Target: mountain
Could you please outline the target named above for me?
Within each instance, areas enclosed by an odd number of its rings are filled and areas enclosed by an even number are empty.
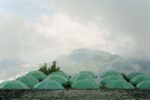
[[[74,50],[71,54],[67,55],[60,56],[56,61],[58,62],[58,65],[60,65],[61,69],[71,74],[84,70],[90,70],[99,73],[103,72],[107,70],[115,70],[120,72],[127,73],[134,71],[140,71],[141,67],[140,64],[135,61],[131,61],[130,59],[124,58],[118,55],[114,55],[110,53],[104,51],[98,50],[89,50],[85,48],[81,48],[81,49]]]
[[[74,74],[80,71],[87,70],[89,70],[97,73],[101,73],[108,70],[115,70],[124,73],[128,74],[128,73],[137,71],[142,72],[148,74],[150,69],[149,67],[150,65],[150,60],[145,60],[137,59],[139,60],[129,59],[125,58],[118,55],[114,55],[110,53],[104,51],[98,50],[90,50],[85,48],[81,48],[81,49],[74,50],[71,54],[67,55],[63,55],[61,56],[57,59],[54,59],[59,63],[56,65],[60,66],[61,70],[62,70],[70,74]],[[17,77],[21,76],[30,71],[38,69],[40,65],[29,64],[25,62],[18,58],[11,58],[7,59],[0,60],[0,82],[1,82],[8,79],[13,79]],[[51,62],[47,65],[50,66],[51,66]]]

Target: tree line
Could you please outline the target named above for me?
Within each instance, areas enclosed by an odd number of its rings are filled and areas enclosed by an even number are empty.
[[[39,72],[40,71],[46,74],[47,75],[53,72],[60,71],[60,67],[56,65],[58,63],[55,61],[53,61],[51,67],[48,67],[48,64],[46,63],[42,66],[39,68]]]

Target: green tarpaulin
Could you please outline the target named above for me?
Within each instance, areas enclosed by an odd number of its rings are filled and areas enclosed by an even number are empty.
[[[79,73],[75,75],[71,77],[72,78],[68,81],[71,83],[72,83],[79,80],[88,79],[93,79],[93,77],[87,73]]]
[[[79,73],[86,73],[90,75],[94,78],[98,77],[97,76],[96,74],[90,71],[83,71]]]
[[[140,82],[137,86],[137,88],[142,89],[150,89],[150,80],[148,80]]]
[[[40,81],[44,79],[44,77],[45,79],[47,75],[40,71],[31,71],[33,72],[28,72],[30,73],[26,74],[34,77]]]
[[[35,89],[64,89],[62,85],[59,83],[53,80],[45,80],[39,83],[34,86]]]
[[[119,79],[124,80],[124,78],[116,75],[114,75],[110,76],[104,77],[102,81],[100,82],[103,84],[109,83],[111,80],[118,80]]]
[[[72,89],[98,89],[99,87],[94,80],[90,79],[83,79],[85,80],[80,80],[75,82],[71,85]]]
[[[106,71],[108,72],[104,72],[103,74],[99,75],[104,78],[104,77],[113,75],[117,75],[120,76],[118,75],[122,76],[121,73],[114,71]]]
[[[48,75],[61,75],[67,79],[71,78],[70,77],[69,75],[61,71],[56,71],[58,72],[53,72]]]
[[[137,72],[134,72],[130,73],[127,77],[129,80],[138,75],[145,75],[143,73]]]
[[[47,76],[44,80],[53,80],[63,85],[66,85],[68,81],[65,77],[61,75],[54,74],[52,75]]]
[[[136,85],[141,82],[146,80],[150,80],[150,77],[149,76],[141,75],[137,75],[131,79],[130,82]]]
[[[29,87],[31,88],[36,84],[40,82],[35,78],[29,75],[25,75],[27,76],[23,76],[16,79],[16,80],[21,82],[28,86]]]
[[[21,82],[20,81],[16,81],[14,80],[12,81],[7,81],[0,84],[0,89],[29,89],[29,87]]]
[[[134,89],[135,87],[130,83],[124,80],[118,80],[120,79],[116,80],[108,81],[110,82],[106,84],[105,87],[111,89]]]
[[[121,75],[108,75],[103,78],[103,79],[111,77],[115,77],[122,78],[124,77]]]

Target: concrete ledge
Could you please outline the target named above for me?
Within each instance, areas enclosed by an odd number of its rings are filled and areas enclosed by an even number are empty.
[[[150,90],[0,90],[0,100],[150,100]]]

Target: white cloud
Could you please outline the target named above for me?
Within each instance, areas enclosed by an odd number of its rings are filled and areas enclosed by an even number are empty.
[[[134,40],[134,45],[126,51],[126,50],[125,46],[121,46],[124,48],[119,48],[121,49],[115,48],[124,53],[121,54],[131,56],[137,58],[144,58],[149,59],[150,55],[150,50],[149,46],[145,45],[149,42],[149,38],[148,40],[150,29],[149,31],[150,21],[150,1],[148,0],[61,0],[63,1],[57,0],[48,0],[55,4],[55,8],[57,12],[59,12],[67,14],[74,20],[78,21],[83,24],[86,24],[90,22],[96,23],[97,27],[103,28],[110,32],[111,37],[115,38],[119,37],[123,38],[125,36],[124,35]],[[131,47],[129,46],[127,45],[127,47]]]
[[[92,49],[99,49],[110,52],[141,57],[141,56],[145,57],[148,56],[147,58],[150,56],[149,47],[144,45],[148,42],[149,35],[145,26],[147,26],[149,19],[147,16],[149,15],[148,9],[149,1],[137,1],[133,0],[121,1],[116,0],[114,1],[110,0],[106,1],[100,0],[81,0],[83,1],[75,0],[66,0],[60,1],[56,0],[36,1],[22,1],[14,0],[12,5],[16,5],[21,9],[18,11],[23,11],[27,12],[31,10],[30,14],[16,11],[13,12],[14,15],[9,14],[6,11],[5,14],[1,14],[0,36],[0,46],[1,50],[0,53],[1,57],[10,57],[16,56],[22,58],[27,61],[33,62],[46,61],[55,58],[60,55],[68,53],[75,49],[86,47]],[[40,16],[37,16],[36,20],[33,21],[24,19],[18,16],[19,12],[22,16],[26,15],[26,17],[32,17],[33,12],[37,12],[37,7],[40,7]],[[53,10],[54,14],[50,15],[46,12],[42,13],[48,7],[48,11]],[[33,7],[35,9],[30,9]],[[140,31],[145,29],[145,31]],[[29,4],[29,6],[25,5]]]
[[[132,39],[131,39],[124,35],[124,37],[119,36],[115,37],[108,31],[103,28],[99,28],[95,23],[90,22],[86,24],[83,24],[78,21],[74,21],[71,17],[62,13],[59,13],[52,16],[44,15],[43,16],[39,18],[37,22],[27,22],[19,17],[14,16],[6,17],[9,15],[1,15],[1,35],[1,47],[1,57],[12,57],[16,56],[30,62],[38,62],[47,61],[50,59],[54,59],[60,55],[62,54],[66,54],[72,51],[72,50],[80,48],[85,47],[93,49],[100,49],[111,52],[115,53],[116,49],[127,45],[132,45]]]
[[[0,8],[0,59],[7,58],[20,58],[27,62],[35,63],[39,63],[52,60],[63,54],[68,54],[75,49],[81,48],[98,49],[102,50],[116,54],[119,54],[143,60],[144,59],[150,59],[150,49],[148,45],[150,34],[149,36],[150,16],[150,12],[149,10],[150,4],[149,0],[143,0],[145,1],[137,0],[75,0],[46,0],[42,1],[36,0],[7,0],[3,9]],[[25,67],[31,67],[29,66],[25,66]],[[137,68],[139,67],[137,64]]]
[[[33,25],[35,29],[38,33],[46,36],[47,37],[51,38],[56,41],[54,42],[57,43],[52,46],[55,52],[59,49],[59,55],[65,53],[67,53],[75,49],[86,47],[92,49],[100,49],[114,53],[117,53],[116,50],[121,47],[128,46],[128,47],[132,45],[133,45],[133,41],[131,37],[127,35],[115,36],[111,35],[111,33],[105,29],[103,28],[99,28],[97,25],[97,24],[90,22],[86,24],[83,24],[78,21],[74,21],[70,16],[61,13],[51,16],[46,16],[46,15],[41,18],[39,22],[35,23]],[[49,41],[53,42],[52,40]],[[55,54],[57,53],[53,53]]]

